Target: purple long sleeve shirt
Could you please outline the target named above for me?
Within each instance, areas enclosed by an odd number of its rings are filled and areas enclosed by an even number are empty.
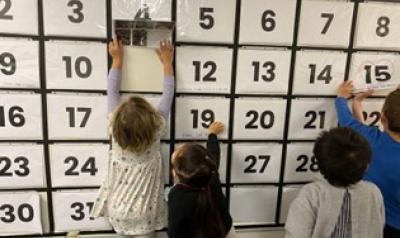
[[[120,90],[122,75],[121,70],[111,69],[108,76],[107,98],[108,102],[108,113],[113,112],[118,105],[121,99]],[[157,109],[162,116],[166,119],[168,119],[173,99],[174,93],[174,86],[175,82],[173,76],[165,76],[163,84],[163,92],[159,103]]]

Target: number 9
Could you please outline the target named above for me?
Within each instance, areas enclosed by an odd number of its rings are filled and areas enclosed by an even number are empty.
[[[15,73],[16,69],[16,60],[14,56],[10,53],[6,52],[0,55],[0,65],[4,67],[4,68],[1,69],[1,72],[6,75],[12,75]]]

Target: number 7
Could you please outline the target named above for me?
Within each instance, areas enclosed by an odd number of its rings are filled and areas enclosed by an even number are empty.
[[[321,18],[327,18],[327,21],[321,33],[324,34],[326,34],[331,24],[334,17],[334,14],[332,13],[321,13]]]
[[[260,173],[264,173],[265,170],[270,160],[270,156],[266,155],[260,155],[259,158],[259,160],[264,160],[263,164],[260,170]]]

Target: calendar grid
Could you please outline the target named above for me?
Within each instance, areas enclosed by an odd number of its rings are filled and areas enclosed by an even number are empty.
[[[206,142],[206,139],[181,139],[176,134],[177,122],[177,115],[176,102],[178,98],[198,96],[223,98],[229,100],[228,133],[227,138],[219,140],[227,145],[226,172],[226,182],[222,185],[225,190],[229,206],[232,206],[232,188],[239,187],[265,187],[278,188],[274,222],[270,224],[238,224],[237,228],[255,228],[280,227],[284,225],[281,221],[285,186],[303,185],[308,182],[286,182],[285,177],[285,172],[288,160],[289,146],[293,143],[313,143],[315,139],[293,139],[290,134],[290,128],[293,105],[293,101],[297,99],[334,99],[336,95],[310,95],[298,94],[294,92],[294,83],[296,76],[296,62],[299,57],[298,51],[307,50],[313,50],[337,52],[342,52],[346,54],[344,77],[345,80],[349,79],[353,55],[358,52],[373,52],[400,53],[400,50],[376,49],[366,49],[354,47],[359,14],[359,5],[365,0],[350,0],[354,5],[350,31],[348,47],[335,47],[303,46],[299,45],[300,24],[302,5],[306,0],[296,0],[295,15],[293,31],[293,40],[291,44],[286,46],[270,44],[244,44],[240,42],[241,16],[242,5],[245,0],[236,0],[234,22],[233,43],[214,43],[178,41],[177,36],[177,28],[174,29],[172,40],[177,48],[181,46],[207,46],[223,48],[229,48],[232,52],[232,65],[229,91],[224,93],[194,92],[176,92],[171,110],[170,129],[170,139],[163,139],[162,143],[169,143],[169,155],[171,155],[176,145],[185,142]],[[24,235],[16,237],[48,237],[56,235],[65,235],[65,232],[55,232],[56,228],[53,196],[56,191],[90,190],[98,189],[98,186],[57,186],[53,185],[50,152],[50,147],[55,144],[62,143],[76,144],[85,143],[93,143],[99,145],[110,144],[110,140],[104,139],[53,139],[49,136],[48,95],[55,93],[85,94],[96,95],[107,95],[106,90],[79,89],[47,89],[46,56],[45,50],[47,42],[51,40],[106,43],[112,39],[112,0],[105,0],[106,10],[106,38],[71,36],[49,36],[45,35],[44,10],[44,0],[38,0],[38,35],[0,33],[0,37],[12,38],[31,39],[39,43],[39,66],[40,88],[6,88],[0,87],[0,91],[17,93],[18,92],[29,92],[40,95],[42,110],[42,128],[43,136],[41,140],[34,139],[30,140],[22,139],[0,139],[0,143],[34,143],[43,147],[44,155],[44,167],[46,187],[20,188],[0,188],[0,192],[36,191],[46,194],[47,204],[41,204],[47,207],[49,227],[49,232],[42,235]],[[288,88],[287,93],[279,93],[269,94],[257,93],[253,94],[237,92],[239,57],[240,49],[253,48],[260,49],[271,48],[291,51],[290,58]],[[265,99],[282,99],[287,104],[283,122],[284,126],[283,136],[279,139],[251,139],[235,138],[234,126],[237,110],[236,104],[239,98],[248,99],[260,98]],[[238,182],[232,181],[233,174],[234,146],[242,143],[254,143],[258,144],[267,143],[280,145],[282,149],[279,168],[278,181],[274,182]],[[178,5],[178,0],[171,0],[171,20],[177,22],[178,15],[177,11]],[[152,95],[160,95],[160,92],[148,92],[134,91],[135,94]],[[98,234],[100,231],[83,231],[80,234]],[[173,179],[169,170],[169,183],[165,186],[173,186]],[[110,68],[112,61],[108,55],[107,63]],[[382,99],[385,97],[377,95],[371,98]],[[132,91],[121,90],[120,93],[132,93]],[[103,233],[113,233],[113,231],[101,231]],[[173,67],[176,71],[176,61]],[[169,167],[171,168],[170,160],[168,160]]]

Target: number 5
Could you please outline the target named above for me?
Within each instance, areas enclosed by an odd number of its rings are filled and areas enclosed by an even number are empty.
[[[213,16],[209,13],[213,13],[214,11],[214,9],[212,8],[200,8],[200,21],[203,21],[199,23],[202,28],[206,30],[207,30],[211,29],[214,25],[215,22]],[[206,20],[207,22],[207,23],[205,22]]]

